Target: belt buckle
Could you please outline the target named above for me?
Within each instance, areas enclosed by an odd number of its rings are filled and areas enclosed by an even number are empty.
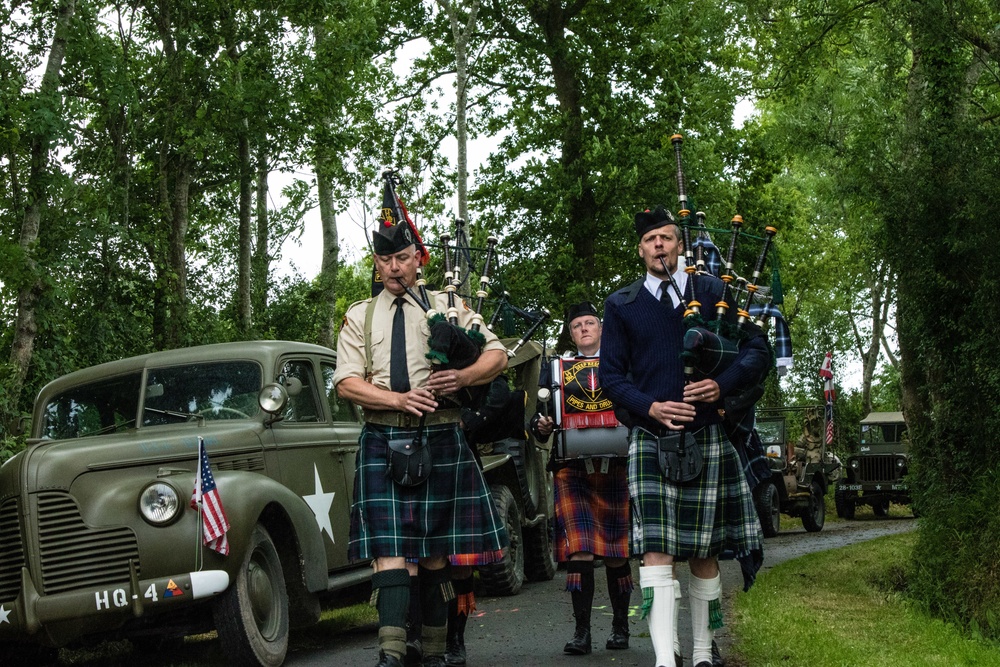
[[[405,429],[412,428],[411,421],[414,415],[405,412],[398,415],[398,427]]]

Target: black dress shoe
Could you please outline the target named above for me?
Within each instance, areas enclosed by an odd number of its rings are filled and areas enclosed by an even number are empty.
[[[445,667],[445,662],[443,656],[425,656],[421,663],[421,667]]]
[[[711,667],[725,667],[725,661],[721,654],[717,644],[713,638],[712,645],[712,660]]]
[[[564,653],[572,655],[585,655],[592,653],[592,647],[591,634],[589,630],[580,630],[578,629],[572,639],[564,646]]]
[[[680,653],[674,653],[676,667],[683,667],[683,658]]]
[[[606,642],[606,650],[621,650],[629,648],[629,633],[620,629],[613,628],[611,635],[608,638]]]
[[[703,661],[698,663],[695,667],[712,667],[712,666],[711,662],[707,661]]]
[[[411,640],[407,640],[406,645],[406,653],[403,659],[403,663],[404,667],[419,667],[422,659],[422,647],[421,640],[417,638]]]
[[[393,656],[380,651],[379,660],[376,667],[403,667],[401,662]]]

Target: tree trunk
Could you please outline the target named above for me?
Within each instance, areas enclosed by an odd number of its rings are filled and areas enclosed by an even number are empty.
[[[266,148],[262,146],[257,148],[256,227],[256,235],[252,260],[252,311],[261,315],[266,312],[269,263],[268,246],[269,233],[267,208],[269,165]]]
[[[44,128],[30,137],[31,158],[26,201],[19,242],[24,255],[24,280],[18,292],[16,319],[10,359],[11,373],[9,389],[12,405],[17,404],[29,369],[37,333],[37,305],[44,288],[35,256],[35,246],[42,232],[42,212],[49,195],[47,185],[52,134],[51,123],[38,123],[34,126]],[[59,4],[51,48],[33,110],[35,114],[50,114],[57,117],[61,114],[60,71],[66,54],[69,23],[75,12],[75,0],[63,0]]]

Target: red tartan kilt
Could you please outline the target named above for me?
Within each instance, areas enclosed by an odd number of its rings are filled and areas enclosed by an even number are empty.
[[[624,558],[629,557],[629,501],[626,458],[617,457],[608,459],[592,458],[595,473],[587,474],[585,459],[566,462],[554,475],[555,503],[555,555],[558,562],[568,562],[572,553],[589,552],[599,557]],[[600,472],[603,459],[609,461],[608,473]]]

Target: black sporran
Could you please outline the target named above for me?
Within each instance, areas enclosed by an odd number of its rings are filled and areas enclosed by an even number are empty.
[[[694,435],[687,432],[675,432],[662,437],[657,437],[659,465],[662,473],[667,480],[673,483],[684,483],[692,480],[700,475],[703,467],[703,459],[700,449]]]
[[[427,438],[421,429],[415,437],[388,440],[388,465],[387,474],[397,484],[408,487],[417,486],[425,482],[429,477],[431,470],[431,453]]]

